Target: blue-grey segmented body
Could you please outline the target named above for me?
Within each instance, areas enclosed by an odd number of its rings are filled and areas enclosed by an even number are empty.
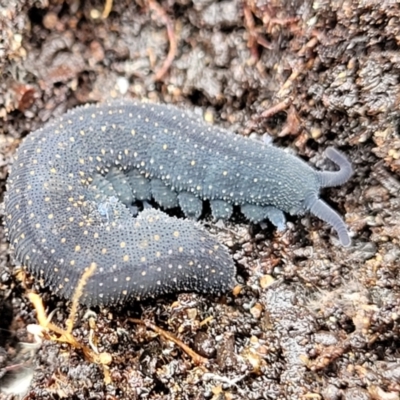
[[[198,218],[202,211],[202,200],[209,200],[214,218],[230,218],[233,205],[240,205],[243,212],[252,222],[259,222],[268,218],[279,228],[284,228],[284,213],[301,214],[308,210],[331,224],[336,230],[343,245],[348,246],[351,242],[341,217],[318,198],[320,187],[343,184],[352,173],[350,164],[342,154],[331,147],[326,154],[342,168],[336,172],[318,172],[296,157],[278,148],[236,135],[218,127],[207,125],[191,114],[169,106],[119,100],[104,104],[76,108],[29,135],[20,146],[8,180],[8,190],[5,198],[6,222],[9,238],[16,250],[16,258],[57,293],[70,298],[84,270],[92,265],[97,268],[86,284],[82,302],[90,305],[115,303],[132,297],[141,298],[179,290],[191,290],[208,293],[218,293],[233,287],[235,268],[227,250],[197,224],[187,220],[172,218],[154,209],[146,209],[134,218],[136,201],[154,200],[164,208],[180,206],[187,217]]]

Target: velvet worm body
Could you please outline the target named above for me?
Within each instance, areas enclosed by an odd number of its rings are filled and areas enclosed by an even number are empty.
[[[88,280],[81,302],[88,305],[113,304],[133,298],[142,298],[178,291],[196,291],[204,293],[222,293],[235,284],[235,268],[228,251],[197,223],[168,216],[160,210],[148,208],[136,215],[135,202],[156,201],[164,210],[179,206],[188,218],[200,218],[204,199],[210,202],[212,214],[217,220],[231,217],[234,205],[238,205],[249,220],[256,223],[268,219],[281,230],[285,225],[284,212],[294,215],[308,211],[331,225],[336,231],[343,246],[350,246],[350,239],[346,227],[340,215],[319,198],[320,188],[343,184],[352,174],[351,165],[344,155],[333,148],[327,148],[326,156],[341,168],[337,172],[317,171],[300,159],[282,150],[205,123],[192,114],[170,106],[118,100],[109,103],[79,107],[70,111],[29,135],[19,148],[7,182],[8,190],[5,197],[6,223],[9,239],[16,251],[16,258],[56,293],[69,299],[86,267],[95,266],[95,272]]]

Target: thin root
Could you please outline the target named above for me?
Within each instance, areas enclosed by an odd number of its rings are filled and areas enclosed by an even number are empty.
[[[28,293],[28,297],[36,311],[39,324],[41,328],[41,335],[47,339],[57,342],[66,343],[77,349],[82,351],[85,357],[88,362],[95,363],[103,366],[104,377],[105,383],[111,383],[108,365],[112,362],[112,356],[108,353],[99,353],[93,349],[79,342],[72,334],[73,325],[76,317],[79,300],[82,295],[83,289],[90,277],[94,272],[96,267],[93,263],[84,273],[79,281],[77,287],[73,296],[71,309],[66,324],[66,329],[61,328],[51,322],[51,318],[46,313],[41,297],[37,294],[32,292]]]
[[[150,9],[156,13],[158,18],[161,20],[166,27],[169,41],[169,50],[166,58],[161,68],[158,70],[153,78],[154,81],[160,81],[168,71],[176,55],[177,51],[177,45],[174,26],[171,20],[168,16],[163,8],[154,0],[148,0],[148,4]]]
[[[291,103],[292,102],[291,98],[286,98],[286,99],[279,103],[273,106],[266,110],[261,114],[260,118],[269,118],[274,115],[278,113],[287,109]]]
[[[164,338],[164,339],[169,340],[176,344],[178,346],[192,358],[193,362],[197,365],[203,365],[208,363],[209,361],[207,358],[203,357],[198,354],[188,346],[179,339],[167,331],[164,330],[149,322],[138,319],[132,318],[128,318],[129,321],[138,324],[142,325],[152,330]]]
[[[106,19],[109,15],[112,9],[113,1],[114,0],[105,0],[105,5],[102,14],[102,19]]]
[[[84,287],[86,286],[88,280],[94,273],[96,268],[96,264],[92,263],[89,268],[87,268],[81,277],[75,290],[74,294],[72,298],[71,310],[70,311],[69,316],[66,322],[67,332],[71,334],[78,309],[79,304],[79,300],[82,296]]]

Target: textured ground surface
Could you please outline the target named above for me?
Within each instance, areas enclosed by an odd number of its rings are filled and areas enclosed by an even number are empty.
[[[28,277],[23,285],[16,274],[4,233],[0,229],[0,388],[7,391],[11,377],[35,370],[27,399],[236,399],[399,399],[400,386],[399,342],[400,294],[400,140],[399,136],[400,6],[393,1],[359,1],[357,6],[348,1],[215,1],[197,0],[116,2],[107,18],[101,18],[104,1],[3,1],[0,7],[1,28],[0,45],[0,202],[11,157],[23,136],[74,105],[122,96],[151,99],[203,111],[207,119],[245,135],[267,132],[278,146],[289,147],[317,167],[328,168],[321,154],[327,146],[334,145],[349,154],[356,173],[344,187],[327,190],[322,196],[344,215],[354,235],[354,246],[347,250],[336,245],[334,234],[316,217],[290,218],[287,231],[279,236],[273,229],[247,225],[240,216],[220,228],[205,220],[206,227],[231,249],[244,288],[239,293],[220,298],[183,294],[113,309],[97,309],[97,320],[83,319],[86,310],[80,309],[73,333],[82,343],[92,340],[100,351],[111,354],[110,383],[105,385],[103,367],[86,361],[82,353],[67,345],[46,341],[38,353],[27,330],[27,325],[37,322],[24,285],[39,291],[49,312],[55,310],[52,321],[62,327],[66,321],[69,307]],[[197,366],[177,346],[141,326],[128,321],[129,316],[149,321],[172,333],[210,360],[209,365]],[[165,60],[175,41],[176,49],[171,66],[165,73]]]

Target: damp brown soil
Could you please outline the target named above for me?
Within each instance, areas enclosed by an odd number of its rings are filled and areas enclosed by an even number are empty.
[[[22,371],[33,371],[33,378],[25,399],[370,399],[398,400],[400,388],[399,340],[400,334],[400,139],[399,135],[400,5],[394,1],[238,1],[186,0],[164,1],[11,1],[0,2],[0,192],[3,201],[6,178],[13,155],[23,137],[73,106],[122,96],[174,104],[199,112],[209,121],[246,136],[252,133],[268,134],[277,146],[288,148],[318,168],[334,168],[323,157],[323,149],[333,145],[348,154],[356,173],[345,185],[324,191],[322,197],[344,216],[353,236],[353,247],[346,249],[339,246],[334,233],[326,224],[311,216],[289,217],[286,231],[280,234],[270,227],[251,226],[238,215],[221,226],[206,218],[202,223],[229,248],[236,263],[241,289],[218,298],[185,293],[107,309],[79,310],[72,333],[78,341],[112,357],[108,367],[88,361],[80,349],[47,339],[39,346],[31,332],[38,320],[26,293],[31,290],[38,292],[55,325],[65,327],[70,305],[53,296],[32,277],[22,275],[15,265],[4,232],[0,228],[0,390]],[[131,322],[133,317],[165,329],[209,361],[198,366],[181,348],[150,328]],[[13,398],[3,390],[0,398]]]

